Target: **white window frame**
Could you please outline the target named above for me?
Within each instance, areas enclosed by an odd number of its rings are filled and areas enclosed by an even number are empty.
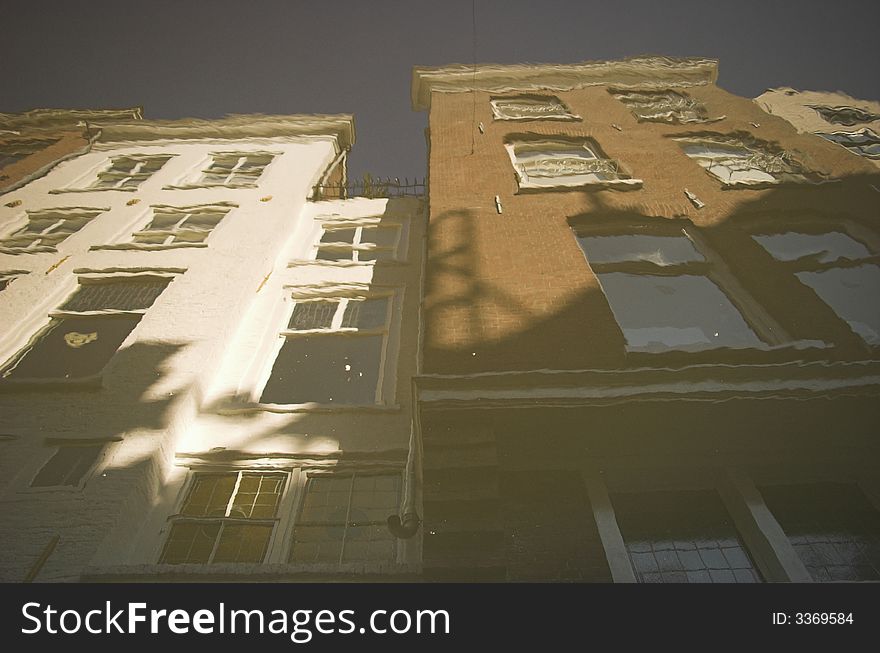
[[[181,188],[257,188],[261,179],[263,178],[267,171],[282,153],[271,151],[223,151],[210,153],[206,162],[198,172],[198,176],[194,178],[192,182],[181,186],[166,186],[170,189]],[[241,174],[240,169],[251,157],[256,158],[270,157],[270,160],[259,169],[259,173],[255,175],[247,175],[254,177],[248,182],[232,182],[236,175]],[[205,174],[219,174],[212,169],[217,158],[230,158],[238,156],[238,160],[222,182],[205,180]]]
[[[15,229],[7,233],[0,241],[0,254],[53,253],[58,251],[58,246],[72,236],[78,233],[108,209],[104,208],[98,208],[76,207],[77,208],[57,208],[26,212],[24,221],[19,221]],[[44,237],[51,236],[53,232],[64,225],[69,220],[84,220],[85,224],[54,245],[36,244]],[[33,219],[43,219],[56,217],[54,222],[39,232],[27,232],[27,227]],[[33,238],[27,246],[10,245],[4,244],[8,241],[24,238]]]
[[[273,464],[242,464],[222,467],[200,464],[189,465],[172,506],[173,512],[165,518],[165,526],[161,528],[151,553],[151,562],[174,569],[182,570],[197,568],[208,572],[217,566],[224,568],[243,566],[250,568],[254,565],[283,565],[294,571],[362,574],[372,572],[383,566],[404,564],[407,556],[408,541],[395,540],[395,557],[389,561],[329,563],[307,563],[290,561],[295,528],[299,522],[307,491],[309,478],[316,476],[347,476],[359,474],[394,474],[400,477],[399,501],[403,500],[405,471],[402,464],[379,464],[367,466],[362,464],[340,465],[336,463],[320,466],[292,462]],[[181,513],[194,486],[198,474],[226,474],[264,473],[287,474],[273,522],[274,526],[263,561],[259,563],[160,563],[173,525],[181,521],[205,521],[213,518],[183,517]],[[254,521],[267,522],[270,518],[262,518]],[[219,532],[214,551],[220,538]]]
[[[683,153],[703,168],[726,188],[748,187],[752,188],[777,185],[786,182],[807,183],[811,181],[809,172],[786,151],[772,152],[766,144],[750,137],[715,133],[684,136],[674,138],[682,148]],[[701,146],[709,150],[713,146],[737,150],[741,153],[707,155],[685,152],[684,147],[689,146]],[[732,179],[733,175],[738,172],[757,174],[757,177]],[[767,170],[774,166],[777,170]],[[717,170],[726,171],[726,179],[724,173]]]
[[[859,151],[860,148],[866,146],[853,143],[849,145],[834,139],[835,136],[851,138],[859,136],[868,136],[873,138],[876,142],[871,144],[880,143],[880,136],[869,128],[864,128],[859,130],[849,131],[815,132],[820,137],[843,148],[847,151],[858,156],[871,160],[880,160],[880,151],[876,154],[869,154]]]
[[[372,266],[379,262],[386,264],[390,262],[405,262],[405,256],[402,250],[407,238],[407,224],[402,222],[391,222],[377,218],[368,221],[360,218],[356,221],[332,221],[322,222],[321,231],[314,246],[311,260],[316,264],[338,266],[365,265]],[[392,228],[396,230],[396,238],[393,245],[382,245],[378,246],[368,242],[361,242],[364,230]],[[352,243],[340,242],[320,242],[326,233],[354,229],[355,233]],[[348,258],[342,257],[337,260],[317,258],[321,249],[348,254]],[[388,252],[390,256],[364,261],[358,260],[361,251],[366,252]]]
[[[490,99],[490,104],[495,120],[529,121],[534,120],[565,120],[572,121],[581,120],[580,116],[573,114],[567,106],[556,95],[542,95],[522,94],[522,95],[494,97]],[[506,109],[504,103],[518,102],[527,106],[531,105],[538,109],[534,114],[528,115],[517,114]]]
[[[285,300],[288,305],[284,311],[280,328],[275,330],[275,342],[259,369],[251,393],[251,401],[261,409],[284,412],[289,411],[328,410],[339,411],[384,408],[397,408],[389,404],[395,389],[397,355],[390,351],[392,332],[395,328],[394,316],[399,314],[398,305],[403,295],[395,288],[374,288],[359,290],[328,291],[317,294],[300,292],[297,287],[285,287]],[[382,335],[383,339],[380,361],[377,372],[375,399],[372,404],[339,404],[310,402],[277,404],[262,402],[261,397],[270,379],[276,361],[286,341],[290,338],[323,336],[324,335],[354,337]],[[388,304],[385,325],[380,328],[362,329],[341,327],[341,321],[350,300],[366,300],[388,298]],[[331,328],[292,330],[287,328],[297,302],[338,301]]]
[[[684,91],[669,89],[639,88],[625,89],[620,87],[608,90],[614,98],[625,106],[639,122],[654,122],[664,124],[687,124],[713,122],[725,117],[709,118],[705,104],[701,101],[694,98]],[[691,118],[683,116],[683,111],[691,111],[695,117]]]
[[[182,207],[166,205],[152,205],[147,215],[147,220],[143,222],[141,228],[131,234],[131,239],[122,243],[93,246],[91,250],[132,250],[155,251],[183,248],[206,248],[211,235],[218,229],[223,221],[233,209],[239,205],[226,202]],[[200,213],[222,214],[213,227],[209,228],[180,226],[189,218]],[[167,229],[148,229],[152,222],[159,215],[167,216],[174,215],[180,215],[178,222]],[[203,241],[183,242],[173,242],[174,238],[185,232],[193,232],[204,234]],[[134,240],[139,236],[159,236],[164,234],[165,238],[164,243],[141,243]]]
[[[637,188],[643,184],[641,180],[631,178],[621,167],[618,161],[605,157],[596,143],[589,139],[570,140],[563,137],[549,137],[539,139],[512,137],[505,145],[517,178],[519,190],[545,190],[574,187],[604,187]],[[539,160],[547,169],[545,173],[536,175],[529,173],[529,151],[550,151],[552,155]],[[584,170],[577,170],[577,165],[570,160],[583,162]],[[609,179],[598,178],[600,174],[610,175]],[[558,174],[552,174],[554,165],[558,168]]]
[[[80,311],[55,308],[48,313],[48,320],[42,322],[24,343],[14,349],[13,353],[0,363],[0,374],[11,373],[28,354],[32,347],[38,344],[55,319],[63,320],[80,317],[124,315],[139,315],[143,317],[154,304],[155,300],[149,307],[141,309],[101,309]],[[104,274],[84,273],[78,275],[78,282],[73,291],[57,304],[62,307],[83,285],[106,283],[111,283],[116,280],[167,279],[168,282],[159,297],[179,274],[162,271],[148,271]],[[0,376],[4,384],[23,385],[37,383],[43,385],[49,384],[80,385],[92,383],[101,379],[107,367],[118,353],[134,335],[140,325],[139,321],[127,335],[114,352],[107,360],[99,371],[92,375],[70,379],[58,377],[31,377],[9,378]]]

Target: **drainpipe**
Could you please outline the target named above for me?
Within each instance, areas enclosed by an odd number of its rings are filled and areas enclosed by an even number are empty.
[[[418,469],[421,459],[421,439],[418,432],[418,407],[414,405],[414,414],[404,479],[404,499],[400,515],[395,514],[388,517],[387,524],[389,531],[396,537],[400,539],[408,539],[413,537],[418,531],[421,522],[417,509]]]

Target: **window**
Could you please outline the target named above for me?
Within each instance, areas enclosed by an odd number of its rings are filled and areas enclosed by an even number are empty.
[[[17,277],[28,273],[24,272],[0,272],[0,291],[5,290]]]
[[[493,98],[490,103],[495,118],[503,120],[570,120],[577,119],[561,101],[556,96],[528,95]]]
[[[90,186],[90,190],[118,190],[133,191],[137,189],[140,184],[160,169],[173,156],[169,155],[126,155],[113,157],[108,168],[98,173],[97,181]]]
[[[815,581],[880,581],[880,514],[869,502],[857,486],[847,484],[819,483],[808,485],[784,485],[761,487],[760,491],[767,506],[781,526],[799,557]]]
[[[194,563],[262,563],[278,519],[278,509],[288,474],[281,472],[262,472],[240,471],[219,473],[195,473],[180,512],[172,518],[171,529],[160,558],[160,563],[171,564]]]
[[[56,252],[56,246],[81,229],[102,212],[98,209],[50,209],[48,210],[28,213],[26,224],[0,240],[0,253],[17,254],[23,253]]]
[[[683,229],[681,235],[577,235],[577,240],[597,278],[625,338],[627,351],[660,352],[670,350],[694,351],[724,347],[737,348],[761,347],[763,343],[746,323],[733,303],[711,279],[712,266],[698,250]]]
[[[660,491],[632,494],[619,494],[612,496],[616,519],[638,581],[648,583],[754,583],[762,580],[721,501],[715,491]]]
[[[377,224],[359,226],[343,224],[339,225],[326,225],[316,249],[316,260],[347,262],[370,262],[380,260],[393,260],[397,258],[398,248],[401,238],[401,226],[394,224],[387,225]]]
[[[73,442],[59,446],[54,454],[40,470],[31,483],[31,487],[78,486],[89,472],[97,463],[104,448],[104,444],[95,444],[91,442],[78,443]]]
[[[853,126],[860,123],[868,123],[880,120],[880,115],[859,108],[844,106],[811,105],[811,108],[815,110],[824,120],[830,123],[845,126]]]
[[[397,514],[399,508],[401,480],[399,474],[355,472],[349,475],[337,474],[310,475],[307,483],[305,496],[295,528],[289,558],[292,563],[342,563],[372,561],[394,561],[396,554],[396,540],[386,526],[388,515]]]
[[[859,131],[855,131],[849,132],[841,131],[829,133],[816,133],[819,136],[844,147],[851,152],[860,156],[871,159],[880,159],[880,138],[876,133],[866,128]]]
[[[281,334],[283,342],[260,399],[262,403],[287,404],[315,403],[333,405],[371,405],[379,402],[382,394],[382,373],[392,296],[371,296],[367,297],[327,297],[315,299],[296,299],[287,327]]]
[[[641,185],[641,180],[632,179],[622,171],[617,161],[605,157],[594,142],[587,140],[557,140],[529,139],[509,142],[506,146],[516,173],[520,189],[539,189],[591,185]]]
[[[793,232],[753,235],[754,239],[778,261],[785,264],[797,277],[800,281],[808,286],[843,319],[848,323],[851,329],[870,345],[880,345],[880,268],[877,257],[873,255],[864,244],[839,231],[817,233],[803,233]]]
[[[169,278],[143,275],[134,277],[83,280],[77,291],[57,310],[50,314],[50,322],[3,368],[2,379],[79,379],[98,375],[150,306],[170,282]]]
[[[629,108],[638,121],[658,122],[676,124],[705,122],[709,120],[707,111],[704,105],[683,92],[668,90],[609,90],[613,96]]]
[[[212,161],[208,167],[204,169],[196,185],[205,186],[253,187],[276,155],[272,153],[260,152],[249,152],[247,153],[216,153],[212,155]]]
[[[790,153],[779,148],[747,136],[711,134],[676,139],[685,153],[725,185],[730,187],[739,186],[773,184],[792,181],[801,182],[810,181],[813,176],[794,160]]]
[[[153,218],[144,228],[133,234],[133,242],[145,249],[158,249],[191,246],[205,246],[205,241],[213,230],[232,208],[228,205],[206,205],[187,207],[153,206]]]

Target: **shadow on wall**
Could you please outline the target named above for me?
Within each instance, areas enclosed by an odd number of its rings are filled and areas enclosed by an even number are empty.
[[[426,373],[467,373],[508,370],[614,368],[643,364],[691,364],[703,362],[766,362],[784,356],[776,351],[721,347],[702,351],[650,353],[627,351],[627,341],[606,296],[582,255],[569,276],[580,277],[580,290],[566,295],[566,302],[549,310],[537,310],[541,289],[542,280],[523,278],[522,266],[503,278],[488,278],[483,263],[488,247],[511,259],[526,252],[529,244],[521,238],[505,242],[503,226],[495,243],[477,235],[476,219],[504,220],[505,216],[480,216],[464,208],[445,212],[430,220],[428,238],[429,259],[425,284],[424,321],[428,328],[424,353]],[[609,191],[581,192],[591,210],[565,218],[570,229],[560,230],[558,222],[547,223],[557,239],[559,251],[567,255],[578,245],[573,232],[636,234],[649,232],[681,235],[682,226],[694,231],[728,268],[736,283],[795,340],[835,342],[834,350],[799,351],[806,358],[866,358],[866,344],[796,269],[776,259],[751,236],[763,233],[843,231],[845,219],[878,237],[877,211],[880,206],[880,175],[851,176],[819,185],[787,184],[760,190],[729,190],[732,199],[741,198],[724,215],[703,226],[714,207],[690,211],[691,219],[638,215],[603,199]],[[557,266],[558,276],[548,284],[563,282],[566,271]],[[535,229],[542,229],[544,216],[536,216]],[[876,256],[869,255],[864,262],[876,264]],[[728,287],[721,290],[731,297],[736,293]],[[739,308],[740,298],[730,300]],[[639,301],[634,293],[629,304]]]

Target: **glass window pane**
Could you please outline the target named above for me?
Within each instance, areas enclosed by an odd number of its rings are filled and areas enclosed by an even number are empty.
[[[613,263],[631,261],[646,261],[661,266],[665,266],[691,262],[699,262],[705,260],[686,236],[617,235],[612,236],[579,236],[577,240],[591,264]]]
[[[352,228],[353,229],[329,229],[325,230],[319,242],[326,243],[341,243],[352,244],[354,240],[356,229]]]
[[[349,300],[348,304],[344,313],[341,326],[346,328],[373,329],[384,328],[387,320],[389,297],[363,300]]]
[[[838,316],[845,320],[855,332],[871,345],[880,345],[880,267],[873,265],[864,265],[851,268],[836,268],[818,272],[799,272],[796,276],[804,283],[814,290],[818,296],[832,308]]]
[[[351,249],[325,247],[320,247],[317,252],[316,259],[320,260],[341,261],[352,261],[354,256]]]
[[[31,487],[56,486],[64,485],[77,486],[88,471],[96,462],[103,448],[103,445],[94,445],[92,446],[60,446],[55,453],[41,469],[31,483]]]
[[[285,475],[281,473],[261,474],[246,473],[242,475],[229,516],[259,519],[274,518],[284,485]]]
[[[169,239],[169,236],[165,234],[160,234],[150,235],[143,234],[134,236],[133,242],[141,244],[162,245]]]
[[[814,262],[823,263],[829,263],[842,259],[857,260],[871,255],[866,246],[841,232],[830,232],[822,234],[789,233],[766,235],[754,235],[753,238],[777,260],[785,262],[810,257]]]
[[[384,247],[391,247],[395,246],[399,231],[399,227],[363,227],[360,243],[370,243]]]
[[[618,494],[611,497],[617,521],[637,577],[640,582],[750,582],[760,582],[761,578],[739,537],[734,525],[719,497],[712,491],[659,491],[650,493]]]
[[[184,218],[186,214],[176,213],[155,213],[151,221],[144,229],[144,231],[153,230],[161,230],[166,231],[175,228]]]
[[[86,311],[110,309],[125,310],[139,310],[149,308],[170,282],[170,279],[149,278],[145,279],[122,280],[109,282],[81,284],[75,293],[61,306],[61,310],[74,311]]]
[[[283,404],[315,402],[329,404],[375,404],[381,358],[383,336],[347,336],[324,335],[287,338],[276,360],[269,380],[262,394],[261,402]]]
[[[343,562],[387,561],[393,561],[396,551],[396,541],[389,531],[385,523],[373,525],[357,526],[351,526],[347,529],[344,549]]]
[[[99,373],[141,319],[141,315],[104,315],[78,318],[53,319],[45,330],[17,357],[16,361],[3,372],[3,378],[44,378],[73,379],[91,376]]]
[[[616,320],[624,333],[628,351],[698,350],[725,347],[739,348],[761,346],[761,342],[745,322],[737,310],[715,284],[703,276],[691,275],[665,276],[615,273],[597,274]]]
[[[364,524],[370,522],[377,522],[384,525],[389,515],[398,513],[399,508],[399,475],[356,475],[353,491],[349,523],[354,524]]]
[[[220,529],[220,523],[193,523],[183,522],[172,525],[171,530],[160,559],[161,564],[204,563],[208,562]]]
[[[322,476],[310,478],[308,482],[306,494],[301,511],[299,522],[311,524],[322,523],[345,524],[349,506],[349,499],[351,491],[352,477],[348,476]]]
[[[338,300],[331,301],[298,301],[295,305],[287,329],[296,330],[321,329],[329,329],[338,307]]]
[[[226,522],[223,528],[218,545],[212,563],[261,563],[265,556],[273,529],[273,525],[230,523]]]
[[[200,228],[209,230],[214,228],[225,216],[225,213],[215,212],[201,212],[192,214],[180,225],[189,228]]]
[[[237,473],[208,474],[199,472],[194,478],[190,492],[180,513],[189,516],[207,516],[220,517],[225,516],[228,504],[234,490],[237,478]]]
[[[290,554],[290,562],[307,563],[338,563],[341,555],[345,530],[345,526],[297,526],[294,530],[293,542]]]

